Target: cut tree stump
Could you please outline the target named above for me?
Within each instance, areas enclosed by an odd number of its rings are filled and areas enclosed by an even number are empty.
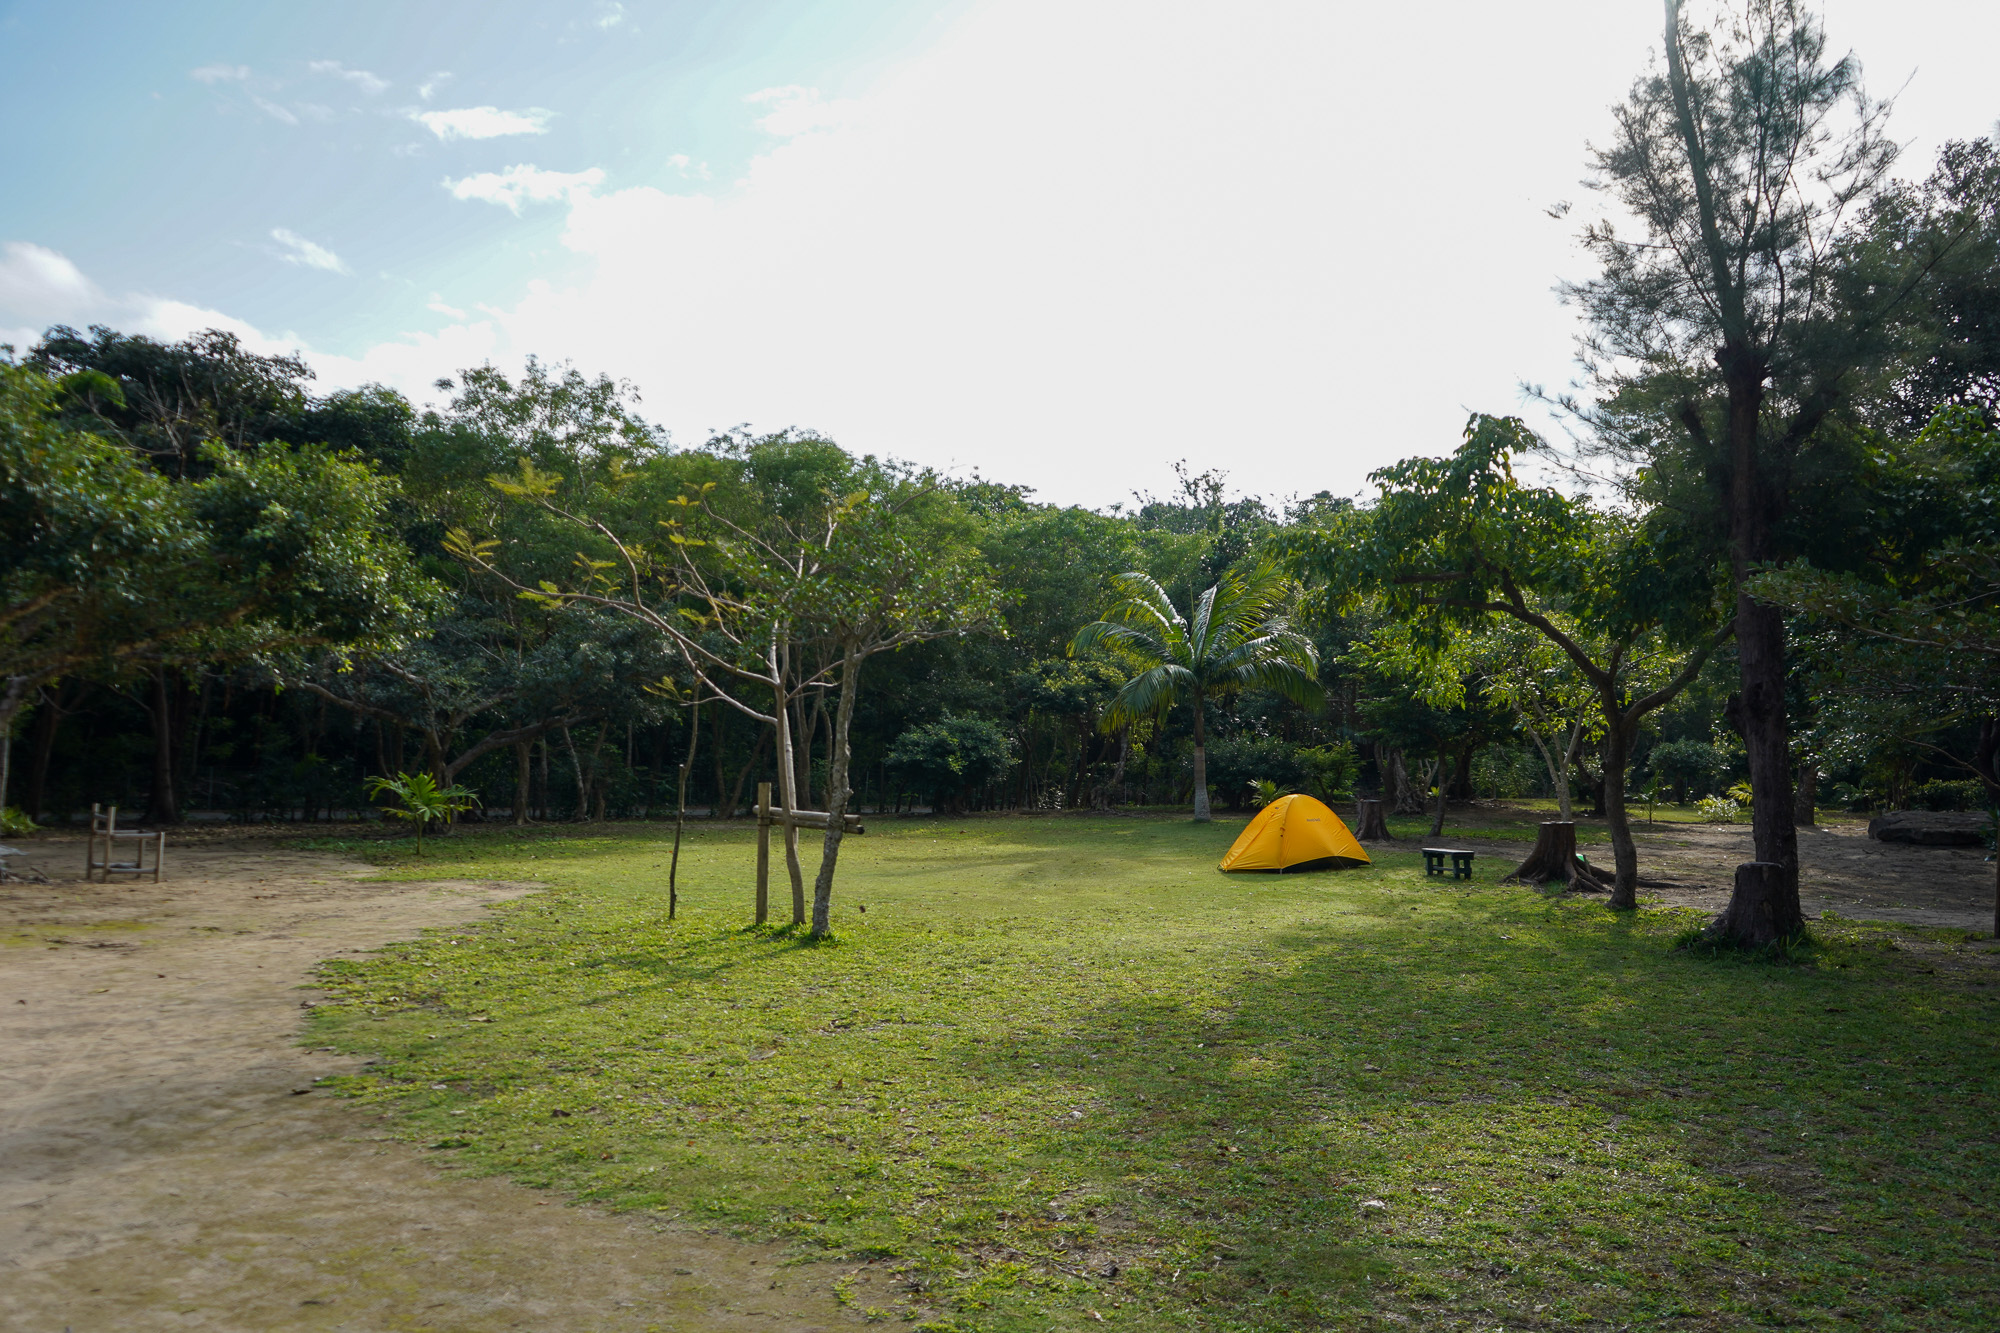
[[[1535,848],[1508,878],[1534,883],[1563,882],[1569,889],[1585,892],[1605,892],[1611,887],[1595,870],[1579,859],[1576,849],[1576,824],[1572,821],[1545,821],[1540,824]]]
[[[1803,920],[1786,907],[1784,866],[1776,863],[1750,862],[1737,866],[1732,897],[1726,909],[1703,931],[1703,938],[1710,943],[1724,943],[1744,948],[1763,948],[1794,937],[1803,929]]]
[[[1390,842],[1394,840],[1387,828],[1383,801],[1376,799],[1357,799],[1357,825],[1355,835],[1358,841]]]

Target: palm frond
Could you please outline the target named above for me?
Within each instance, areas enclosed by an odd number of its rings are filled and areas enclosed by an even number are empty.
[[[1141,673],[1126,683],[1112,700],[1110,708],[1112,724],[1116,726],[1154,716],[1178,703],[1184,692],[1194,687],[1195,678],[1187,668],[1175,663],[1163,663]]]
[[[1109,646],[1142,660],[1148,664],[1170,660],[1173,655],[1168,644],[1162,642],[1158,635],[1142,627],[1100,620],[1084,626],[1073,638],[1068,651],[1073,655],[1101,646]]]

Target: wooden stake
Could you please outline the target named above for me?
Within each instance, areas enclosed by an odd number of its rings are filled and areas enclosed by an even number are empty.
[[[759,926],[766,923],[768,915],[771,809],[771,796],[772,784],[767,782],[758,784],[757,793],[758,835],[757,852],[755,922]]]

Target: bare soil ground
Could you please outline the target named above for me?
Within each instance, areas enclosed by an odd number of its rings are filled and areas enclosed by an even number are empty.
[[[1991,932],[1995,921],[1995,868],[1982,849],[1925,847],[1877,842],[1866,836],[1866,820],[1845,818],[1799,831],[1802,904],[1810,917],[1830,912],[1845,917]],[[1635,829],[1642,881],[1640,903],[1720,911],[1730,897],[1736,865],[1754,858],[1749,825],[1661,824],[1647,827],[1641,814]],[[1476,807],[1462,814],[1456,807],[1448,812],[1446,841],[1485,850],[1499,862],[1526,857],[1530,842],[1488,839],[1464,836],[1502,816]],[[1609,868],[1612,853],[1607,843],[1581,847],[1594,864]],[[1578,818],[1579,826],[1601,828],[1603,821]],[[1519,819],[1519,811],[1506,811],[1506,817]]]
[[[0,1328],[25,1333],[148,1330],[807,1330],[849,1326],[824,1268],[781,1266],[777,1250],[606,1215],[503,1182],[452,1177],[388,1137],[367,1113],[311,1090],[315,1078],[350,1067],[350,1060],[295,1044],[313,965],[467,919],[534,886],[467,882],[363,883],[364,865],[251,840],[195,834],[170,845],[166,882],[81,884],[82,841],[41,836],[26,844],[54,884],[0,886]]]

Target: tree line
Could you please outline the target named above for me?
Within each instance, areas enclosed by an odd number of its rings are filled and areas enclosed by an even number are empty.
[[[1588,166],[1605,208],[1583,233],[1597,273],[1564,289],[1580,316],[1581,389],[1545,396],[1569,431],[1546,440],[1515,416],[1475,414],[1457,445],[1381,469],[1358,499],[1320,493],[1272,506],[1182,467],[1176,489],[1098,510],[1045,504],[1005,481],[943,477],[797,429],[677,444],[647,422],[631,387],[563,365],[466,369],[424,409],[380,386],[318,394],[302,361],[253,354],[219,331],[178,342],[57,327],[0,367],[0,522],[7,524],[0,638],[0,791],[38,819],[114,799],[168,822],[192,808],[305,819],[365,809],[365,780],[416,771],[481,793],[487,818],[591,820],[664,814],[684,799],[726,818],[765,780],[791,809],[1065,809],[1250,802],[1258,782],[1338,796],[1367,789],[1412,814],[1483,794],[1585,801],[1611,824],[1614,903],[1634,901],[1633,792],[1687,798],[1747,784],[1757,859],[1780,867],[1773,929],[1798,927],[1796,826],[1818,805],[1990,804],[2000,794],[1995,469],[2000,467],[2000,157],[1990,139],[1951,143],[1916,175],[1900,176],[1886,114],[1811,16],[1780,0],[1750,0],[1704,31],[1669,4],[1661,59],[1638,79]],[[813,883],[821,926],[840,839],[832,820]],[[801,920],[806,876],[794,834],[785,855]]]

